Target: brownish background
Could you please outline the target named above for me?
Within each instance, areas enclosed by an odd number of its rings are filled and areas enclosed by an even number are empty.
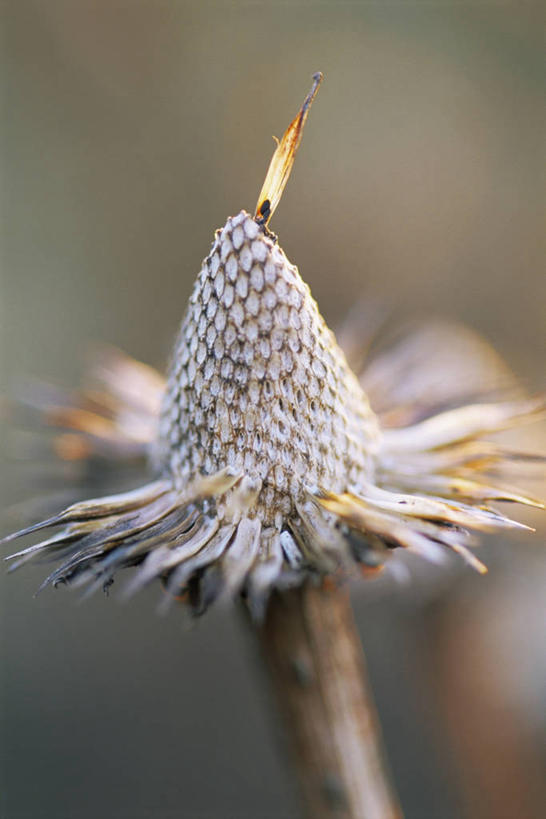
[[[294,114],[318,68],[326,77],[310,119],[295,171],[272,225],[289,257],[297,264],[330,322],[336,323],[363,293],[391,305],[401,316],[440,314],[464,320],[487,335],[531,386],[542,386],[546,297],[544,219],[543,14],[539,3],[139,2],[13,0],[3,3],[2,277],[0,331],[4,391],[10,391],[23,374],[73,385],[92,341],[107,340],[158,366],[163,366],[194,277],[216,228],[242,207],[253,209],[274,143]],[[168,819],[297,817],[293,794],[275,744],[275,722],[243,629],[235,614],[213,612],[191,632],[183,629],[175,612],[166,621],[155,617],[156,588],[124,608],[112,596],[79,606],[66,590],[31,598],[42,572],[36,568],[2,581],[0,773],[0,814],[7,819]],[[482,551],[493,568],[485,580],[458,569],[448,573],[419,571],[409,590],[376,583],[355,590],[355,604],[380,709],[393,773],[408,817],[529,817],[540,814],[537,780],[545,749],[544,558],[539,537],[495,544]],[[8,441],[3,466],[5,505],[25,497]]]

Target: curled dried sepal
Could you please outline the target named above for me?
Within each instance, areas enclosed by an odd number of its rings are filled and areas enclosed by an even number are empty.
[[[323,78],[322,72],[318,72],[313,75],[313,84],[298,114],[290,124],[278,144],[270,163],[267,174],[258,198],[255,216],[256,221],[266,226],[278,205],[291,172],[297,150],[299,146],[308,113]]]

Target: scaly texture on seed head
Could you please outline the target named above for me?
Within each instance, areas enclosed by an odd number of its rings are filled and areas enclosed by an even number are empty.
[[[373,480],[379,433],[377,422],[364,394],[298,272],[272,238],[244,210],[219,230],[196,282],[174,350],[160,422],[160,461],[179,488],[199,475],[210,475],[226,466],[246,475],[258,487],[258,495],[249,515],[280,529],[285,517],[295,513],[295,507],[313,487],[328,487],[335,492]],[[222,503],[216,511],[222,519],[228,514]]]

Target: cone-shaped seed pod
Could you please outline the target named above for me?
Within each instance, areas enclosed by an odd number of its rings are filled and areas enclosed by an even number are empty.
[[[196,281],[175,347],[160,403],[161,379],[129,359],[118,358],[102,372],[115,407],[107,423],[97,423],[97,415],[69,407],[55,418],[86,438],[83,453],[100,445],[119,454],[122,444],[148,448],[155,479],[140,490],[75,504],[58,515],[6,538],[10,539],[58,526],[58,533],[11,556],[15,566],[37,557],[61,561],[42,585],[70,581],[93,590],[109,584],[120,567],[139,565],[127,589],[127,594],[160,577],[173,598],[184,593],[196,612],[202,612],[218,595],[244,593],[259,616],[272,589],[301,583],[311,575],[349,574],[359,563],[371,569],[381,566],[398,546],[440,562],[447,548],[459,553],[480,572],[486,568],[467,548],[468,529],[491,531],[519,525],[489,506],[493,499],[540,505],[517,490],[500,488],[488,476],[488,470],[516,457],[482,441],[483,435],[535,417],[544,404],[540,399],[458,406],[451,394],[449,407],[434,415],[435,391],[419,396],[419,411],[405,427],[383,429],[363,390],[295,266],[291,264],[267,226],[284,188],[321,75],[315,75],[313,88],[275,151],[254,217],[243,210],[218,230]],[[142,391],[149,389],[149,401],[142,401]],[[378,375],[388,375],[389,361]]]

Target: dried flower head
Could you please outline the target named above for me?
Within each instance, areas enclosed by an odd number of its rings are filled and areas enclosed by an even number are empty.
[[[174,349],[167,379],[125,357],[113,354],[102,368],[103,398],[93,408],[46,406],[51,421],[72,429],[58,441],[60,450],[76,458],[98,451],[120,456],[148,451],[155,479],[136,491],[75,503],[56,516],[9,536],[7,540],[57,526],[54,535],[11,556],[15,567],[31,559],[52,559],[61,562],[42,585],[68,581],[95,589],[109,584],[121,567],[138,566],[126,590],[131,593],[160,577],[173,597],[184,594],[196,612],[202,612],[219,595],[244,593],[256,614],[260,614],[271,590],[329,574],[346,575],[360,564],[372,570],[382,565],[399,546],[437,562],[446,548],[459,553],[480,573],[486,568],[468,549],[469,530],[493,531],[520,526],[489,506],[495,500],[541,505],[517,491],[499,487],[487,476],[518,456],[483,440],[484,435],[534,417],[543,404],[540,400],[464,404],[467,391],[428,382],[422,342],[412,356],[410,343],[393,351],[358,380],[295,266],[291,264],[267,226],[287,180],[308,111],[322,77],[315,74],[313,88],[276,149],[253,217],[243,210],[218,230],[196,281]],[[391,413],[389,428],[372,409],[363,385],[367,381]],[[412,388],[396,407],[401,384]]]

